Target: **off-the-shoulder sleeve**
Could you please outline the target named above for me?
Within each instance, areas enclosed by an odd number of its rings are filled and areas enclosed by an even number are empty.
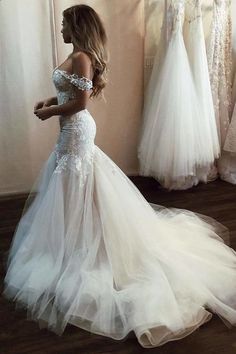
[[[85,91],[91,90],[93,87],[93,85],[92,80],[89,79],[85,77],[84,76],[80,77],[76,74],[71,74],[69,78],[71,83],[79,89]]]

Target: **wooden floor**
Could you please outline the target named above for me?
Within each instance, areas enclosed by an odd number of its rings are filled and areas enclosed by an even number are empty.
[[[0,354],[99,354],[135,354],[148,353],[171,354],[236,354],[236,327],[229,329],[215,314],[210,322],[202,326],[192,334],[182,340],[170,342],[158,348],[150,349],[144,349],[138,343],[132,332],[125,341],[119,342],[100,336],[94,335],[70,325],[60,337],[46,330],[39,330],[37,323],[27,320],[25,311],[21,310],[15,311],[15,305],[1,296],[0,301]],[[230,230],[231,247],[236,248],[236,187],[219,180],[206,185],[200,185],[190,190],[169,192],[161,189],[154,180],[138,177],[132,179],[148,201],[170,207],[186,208],[213,217],[227,226]],[[7,197],[0,199],[0,228],[1,272],[1,279],[3,280],[5,271],[3,264],[5,253],[9,248],[13,232],[21,214],[25,199],[24,195],[11,198]],[[235,298],[236,296],[236,283],[235,285]]]

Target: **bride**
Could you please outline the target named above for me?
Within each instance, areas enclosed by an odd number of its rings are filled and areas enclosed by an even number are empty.
[[[169,210],[155,205],[151,206],[114,162],[94,144],[96,129],[95,121],[86,108],[89,97],[98,96],[105,86],[106,58],[106,34],[100,18],[90,6],[76,5],[64,10],[62,28],[64,43],[73,43],[73,53],[53,71],[52,78],[57,91],[57,96],[35,104],[35,116],[44,121],[55,115],[60,115],[60,133],[54,149],[45,163],[27,201],[9,252],[5,280],[4,295],[27,309],[28,318],[39,322],[40,327],[47,327],[61,336],[68,323],[92,332],[119,340],[125,338],[130,331],[134,331],[140,344],[144,347],[153,347],[185,337],[211,318],[212,313],[216,313],[228,324],[236,324],[236,252],[226,245],[213,226],[189,211]]]

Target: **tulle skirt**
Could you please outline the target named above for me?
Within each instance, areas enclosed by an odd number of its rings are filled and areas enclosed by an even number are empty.
[[[165,187],[169,189],[186,189],[198,183],[206,173],[206,169],[213,165],[215,156],[217,153],[217,135],[216,128],[213,121],[209,122],[206,112],[201,109],[200,98],[198,97],[183,38],[182,33],[178,31],[171,37],[158,77],[157,82],[151,77],[148,93],[150,97],[146,98],[147,103],[144,108],[144,121],[142,129],[138,151],[140,163],[140,171],[141,175],[154,177]],[[214,142],[212,134],[214,128],[215,130]],[[153,72],[155,76],[155,67]]]
[[[196,17],[189,23],[186,37],[185,42],[191,69],[192,70],[196,91],[201,109],[201,114],[202,126],[206,132],[206,137],[208,137],[205,143],[212,151],[214,158],[218,158],[220,154],[220,144],[219,140],[220,136],[218,136],[216,120],[215,116],[213,99],[211,89],[210,79],[207,59],[206,50],[203,27],[202,19],[201,15],[196,12],[195,15]]]
[[[27,202],[22,216],[15,233],[8,259],[4,295],[27,309],[28,317],[39,322],[41,327],[47,327],[61,336],[68,323],[92,332],[119,340],[125,338],[130,331],[134,331],[140,344],[144,347],[152,347],[159,346],[171,340],[179,339],[189,334],[211,318],[212,312],[217,314],[228,324],[236,324],[236,255],[234,250],[227,246],[215,231],[216,227],[204,221],[192,212],[166,209],[156,205],[150,205],[132,183],[113,161],[95,145],[94,147],[93,161],[84,175],[83,161],[79,169],[75,170],[71,161],[67,161],[67,167],[58,172],[56,168],[56,158],[54,150],[43,167]]]

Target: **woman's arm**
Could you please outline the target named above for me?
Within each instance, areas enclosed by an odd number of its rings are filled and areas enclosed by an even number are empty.
[[[55,97],[51,97],[43,100],[41,101],[36,102],[34,106],[34,111],[35,111],[44,107],[48,107],[52,105],[57,105],[58,103],[56,95]]]
[[[57,96],[52,96],[54,97],[51,97],[45,100],[44,105],[45,106],[57,105],[58,103]]]
[[[79,100],[76,98],[77,99],[70,100],[64,104],[51,106],[51,111],[52,115],[58,115],[69,116],[74,114],[86,108],[86,106],[83,101],[84,100]]]
[[[76,94],[76,98],[72,99],[65,103],[60,105],[54,105],[35,112],[40,119],[44,120],[56,115],[69,116],[74,114],[77,112],[82,110],[86,108],[89,98],[90,94],[90,90],[82,90],[77,87]],[[84,77],[88,79],[93,79],[89,76],[91,76],[91,60],[84,52],[80,52],[73,55],[72,60],[72,69],[74,74],[78,75],[79,78]]]

